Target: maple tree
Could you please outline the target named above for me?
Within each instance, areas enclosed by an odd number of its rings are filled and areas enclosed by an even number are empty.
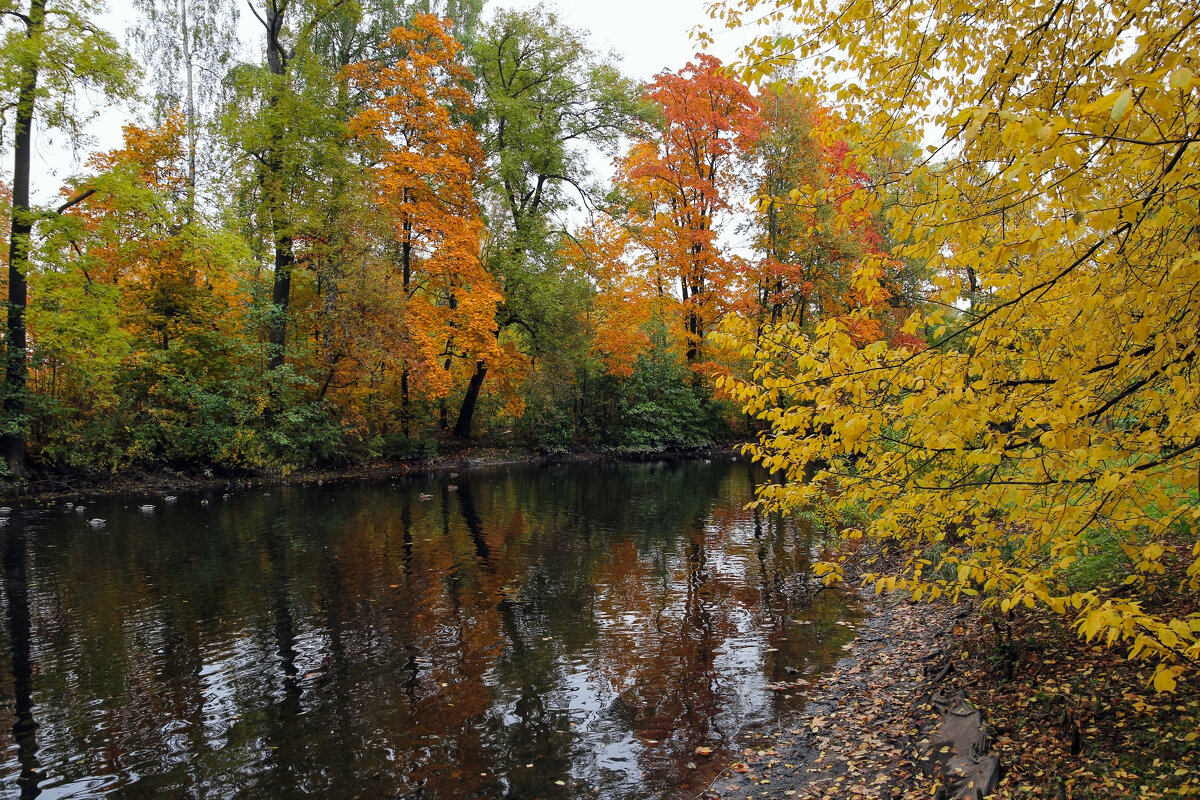
[[[867,3],[779,5],[795,33],[759,37],[747,51],[747,76],[764,76],[776,60],[805,60],[819,69],[818,82],[844,105],[864,153],[894,154],[899,139],[920,140],[921,131],[945,132],[907,171],[904,195],[886,211],[896,242],[895,255],[922,260],[931,270],[929,306],[905,321],[908,333],[930,332],[925,349],[858,346],[843,320],[827,320],[809,335],[783,328],[757,359],[753,380],[734,391],[769,426],[755,457],[791,480],[763,490],[763,502],[785,509],[816,500],[827,484],[799,480],[810,465],[837,484],[834,508],[868,507],[875,516],[856,535],[904,556],[896,573],[877,575],[879,588],[905,587],[919,598],[981,594],[1000,614],[1027,607],[1064,615],[1083,638],[1126,647],[1127,656],[1154,664],[1154,689],[1168,691],[1200,662],[1200,614],[1181,601],[1200,587],[1196,481],[1200,436],[1195,357],[1200,308],[1192,299],[1200,280],[1197,240],[1197,10],[1179,2],[1077,4],[1029,2],[976,7],[968,23],[955,9],[918,2],[883,8]],[[857,266],[852,285],[869,303],[854,317],[869,320],[884,262],[868,255]],[[879,211],[895,176],[886,177],[849,200],[849,207]],[[715,5],[716,17],[736,22],[750,4]],[[837,55],[817,52],[831,44],[845,46]]]
[[[475,111],[466,87],[471,74],[455,60],[460,47],[434,16],[420,15],[407,27],[396,27],[386,44],[401,56],[392,63],[360,62],[343,71],[351,85],[365,95],[362,109],[349,125],[374,157],[375,202],[391,220],[392,236],[399,249],[397,265],[404,323],[399,347],[391,346],[399,356],[406,427],[410,375],[418,376],[429,396],[446,397],[454,381],[449,368],[453,358],[490,365],[502,356],[493,332],[495,308],[501,298],[481,259],[482,222],[473,188],[484,157],[473,128],[458,121]]]
[[[656,284],[677,292],[683,304],[689,363],[700,359],[704,336],[720,315],[722,298],[733,283],[733,261],[723,253],[718,241],[718,218],[733,208],[732,196],[739,184],[738,159],[748,154],[762,134],[763,124],[757,103],[744,85],[723,73],[720,61],[709,54],[700,54],[677,73],[661,72],[646,89],[646,98],[661,110],[661,121],[651,136],[634,144],[622,167],[622,179],[632,197],[631,207],[641,234],[639,244],[647,251]]]
[[[843,119],[790,80],[778,80],[758,96],[767,128],[754,149],[758,193],[753,226],[755,249],[761,256],[744,267],[739,318],[752,318],[760,331],[787,321],[807,332],[823,319],[839,317],[856,326],[855,335],[860,342],[897,332],[897,319],[911,309],[908,265],[893,258],[880,276],[883,289],[870,300],[879,317],[869,321],[849,316],[867,301],[852,287],[854,268],[867,253],[883,253],[887,243],[885,222],[865,209],[848,206],[856,191],[871,185],[870,174],[859,165]]]

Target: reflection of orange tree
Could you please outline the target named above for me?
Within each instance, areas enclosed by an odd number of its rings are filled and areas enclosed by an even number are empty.
[[[554,515],[539,514],[536,510],[550,505],[551,498],[542,496],[536,489],[526,494],[518,481],[502,480],[463,485],[458,493],[463,519],[477,555],[487,557],[503,581],[496,598],[507,649],[497,665],[503,684],[514,688],[496,701],[488,742],[498,758],[507,759],[515,767],[508,775],[511,796],[539,796],[557,779],[569,781],[571,732],[566,706],[555,701],[553,692],[562,685],[564,650],[578,643],[581,628],[586,638],[587,623],[578,616],[584,585],[586,570],[556,569],[562,559],[587,558],[586,542],[582,554],[573,547],[578,541],[562,537]],[[537,763],[537,771],[526,771],[526,764]],[[486,510],[486,524],[475,506]],[[501,709],[513,719],[501,718]]]
[[[640,755],[646,771],[674,771],[673,780],[685,777],[683,766],[696,746],[710,743],[714,735],[722,736],[719,719],[726,709],[728,687],[722,686],[714,659],[738,630],[737,614],[754,603],[738,564],[747,562],[725,531],[706,530],[699,523],[674,538],[680,549],[674,551],[668,538],[652,552],[639,552],[628,539],[613,542],[607,559],[596,566],[593,576],[600,589],[596,603],[598,617],[622,622],[602,629],[597,645],[597,670],[606,676],[617,698],[612,708],[647,745],[651,739],[659,744],[645,748]],[[722,552],[719,561],[710,560],[710,546]]]
[[[397,766],[397,784],[411,788],[419,784],[437,796],[472,796],[484,794],[492,772],[485,766],[497,761],[489,742],[484,741],[485,721],[495,699],[486,675],[495,665],[504,638],[501,616],[496,600],[510,577],[481,550],[477,532],[465,523],[452,494],[444,491],[436,502],[413,505],[408,497],[399,508],[370,519],[352,519],[339,538],[337,560],[341,584],[333,591],[359,600],[352,608],[353,618],[341,621],[345,632],[357,632],[358,641],[343,641],[347,658],[371,662],[374,652],[411,653],[405,663],[392,663],[361,695],[364,707],[358,711],[368,720],[392,713],[407,719],[407,726],[378,725],[391,739],[386,746],[407,755]],[[453,764],[485,765],[469,771],[452,768]]]

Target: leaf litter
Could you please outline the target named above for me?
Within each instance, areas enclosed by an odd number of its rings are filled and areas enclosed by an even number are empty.
[[[1173,694],[1154,693],[1151,668],[1124,660],[1120,653],[1084,643],[1055,620],[1031,613],[1006,615],[1006,642],[997,635],[997,620],[967,604],[954,607],[913,603],[896,597],[863,597],[873,615],[863,622],[845,657],[808,688],[808,704],[774,731],[747,734],[740,759],[719,775],[699,800],[807,800],[866,797],[894,800],[966,797],[1090,800],[1094,798],[1200,798],[1200,688],[1182,682]],[[986,720],[987,748],[999,761],[998,786],[990,793],[944,771],[962,744],[939,739],[940,724],[950,703]]]

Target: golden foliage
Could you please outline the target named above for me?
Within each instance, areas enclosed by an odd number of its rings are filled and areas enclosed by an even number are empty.
[[[867,538],[906,557],[898,572],[877,576],[879,588],[905,587],[919,598],[981,593],[999,611],[1036,606],[1068,616],[1083,638],[1128,646],[1127,655],[1155,663],[1154,688],[1164,692],[1200,664],[1200,614],[1171,602],[1200,590],[1197,483],[1200,448],[1200,386],[1195,367],[1200,319],[1200,79],[1200,9],[1184,2],[1010,2],[969,6],[920,0],[883,7],[867,2],[746,3],[715,5],[714,17],[734,24],[767,7],[763,22],[791,21],[794,34],[762,36],[747,50],[745,73],[762,78],[782,59],[817,67],[816,85],[844,104],[869,156],[893,153],[897,141],[941,134],[907,174],[884,175],[853,199],[862,209],[877,210],[889,194],[900,199],[886,211],[899,257],[924,260],[933,275],[927,311],[908,318],[906,331],[928,333],[929,347],[916,352],[879,343],[858,347],[842,320],[827,321],[810,337],[784,327],[756,353],[754,380],[735,389],[747,408],[771,426],[755,450],[757,458],[792,480],[761,495],[767,504],[790,509],[815,500],[824,485],[800,480],[813,467],[836,479],[836,507],[870,509]],[[869,257],[857,268],[854,287],[868,299],[876,290],[881,259]]]

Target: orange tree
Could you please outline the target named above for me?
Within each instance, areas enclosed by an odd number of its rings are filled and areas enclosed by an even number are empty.
[[[381,268],[395,272],[392,284],[399,295],[392,320],[364,320],[385,335],[365,341],[370,353],[355,353],[357,363],[393,362],[400,395],[402,422],[407,436],[410,420],[410,381],[424,397],[445,398],[456,380],[451,368],[456,362],[494,364],[502,357],[493,329],[499,294],[495,282],[481,262],[482,217],[473,192],[484,155],[473,128],[463,120],[475,111],[466,86],[472,75],[458,61],[459,45],[435,17],[420,14],[409,27],[397,27],[385,44],[397,56],[394,60],[361,62],[345,69],[344,76],[362,96],[363,107],[349,125],[372,162],[373,202],[389,222],[396,261]]]
[[[723,72],[719,59],[699,53],[694,63],[687,64],[679,73],[661,72],[647,88],[646,98],[661,111],[659,125],[647,131],[647,136],[634,144],[623,164],[621,178],[630,197],[631,225],[641,233],[637,240],[647,255],[646,263],[657,285],[677,292],[682,303],[688,362],[701,359],[703,338],[720,316],[722,298],[733,281],[734,261],[722,252],[718,238],[720,217],[732,211],[734,194],[740,186],[739,161],[749,153],[762,134],[763,124],[757,103],[746,87]]]

